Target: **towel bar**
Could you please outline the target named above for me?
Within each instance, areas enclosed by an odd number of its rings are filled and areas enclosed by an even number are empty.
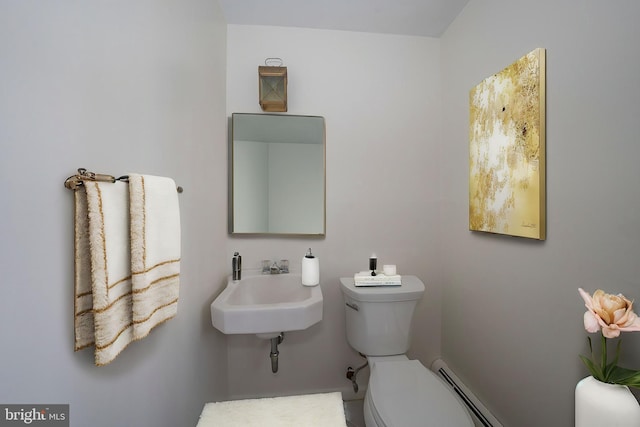
[[[88,171],[84,168],[79,168],[77,174],[71,176],[65,180],[64,185],[67,189],[74,190],[78,189],[79,186],[82,186],[84,181],[90,181],[109,182],[114,183],[118,181],[128,182],[128,175],[126,175],[116,178],[114,176],[105,174],[99,174],[92,172]],[[176,189],[178,193],[182,193],[183,189],[180,185]]]

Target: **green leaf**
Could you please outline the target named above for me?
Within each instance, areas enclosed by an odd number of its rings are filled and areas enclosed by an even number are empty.
[[[601,366],[604,372],[602,374],[606,374],[606,369],[607,363],[607,339],[605,338],[603,334],[601,334]],[[605,375],[605,379],[606,378],[608,377]]]
[[[605,366],[603,370],[603,374],[604,382],[611,382],[610,379],[614,371],[617,367],[615,363],[613,362],[612,362]]]
[[[611,383],[626,385],[631,385],[636,387],[638,386],[633,384],[640,384],[640,371],[628,369],[622,367],[616,366],[613,370],[609,379]]]
[[[619,339],[617,345],[616,349],[616,353],[613,364],[616,365],[617,365],[618,362],[621,349],[622,339]]]
[[[617,364],[619,359],[620,352],[622,340],[620,339],[617,344],[615,357],[613,361],[604,367],[603,377],[605,378],[605,382],[615,383],[612,377],[617,368]]]
[[[624,368],[617,365],[621,350],[622,339],[618,339],[615,356],[613,362],[607,363],[607,338],[601,335],[601,344],[600,365],[594,362],[596,359],[593,350],[591,338],[587,337],[591,354],[591,358],[581,355],[579,356],[593,377],[598,380],[606,383],[623,385],[640,389],[640,371]]]
[[[587,336],[588,344],[589,344],[589,348],[591,356],[591,359],[595,358],[594,357],[591,338],[590,336]]]
[[[588,369],[592,376],[600,381],[605,382],[604,380],[603,373],[600,367],[597,365],[590,359],[585,356],[581,355],[579,355],[579,356]]]

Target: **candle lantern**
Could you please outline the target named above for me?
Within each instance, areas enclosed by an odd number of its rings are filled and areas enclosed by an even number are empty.
[[[265,66],[259,66],[259,102],[263,111],[272,112],[287,112],[287,67],[282,66],[283,61],[279,58],[267,58],[265,61]],[[275,62],[279,62],[278,66],[269,65]]]

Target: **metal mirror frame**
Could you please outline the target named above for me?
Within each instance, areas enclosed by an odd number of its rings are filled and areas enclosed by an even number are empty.
[[[326,234],[326,135],[326,121],[323,116],[301,115],[277,114],[243,113],[233,113],[228,122],[229,133],[228,180],[228,220],[229,234],[233,236],[266,236],[311,237],[317,237],[324,238]],[[234,157],[234,117],[238,115],[271,116],[277,116],[278,118],[289,117],[304,118],[305,117],[322,119],[322,142],[323,180],[322,185],[323,189],[322,194],[323,199],[322,208],[322,232],[318,233],[288,232],[254,232],[236,231],[234,225],[234,174],[235,170]]]

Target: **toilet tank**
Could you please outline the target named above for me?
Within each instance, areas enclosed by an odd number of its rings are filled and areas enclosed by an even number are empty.
[[[409,348],[412,325],[412,319],[415,307],[425,290],[423,282],[415,276],[402,276],[402,286],[366,287],[356,287],[353,278],[340,278],[341,288],[344,297],[346,316],[346,330],[348,343],[357,351],[367,356],[382,356],[404,354]]]

